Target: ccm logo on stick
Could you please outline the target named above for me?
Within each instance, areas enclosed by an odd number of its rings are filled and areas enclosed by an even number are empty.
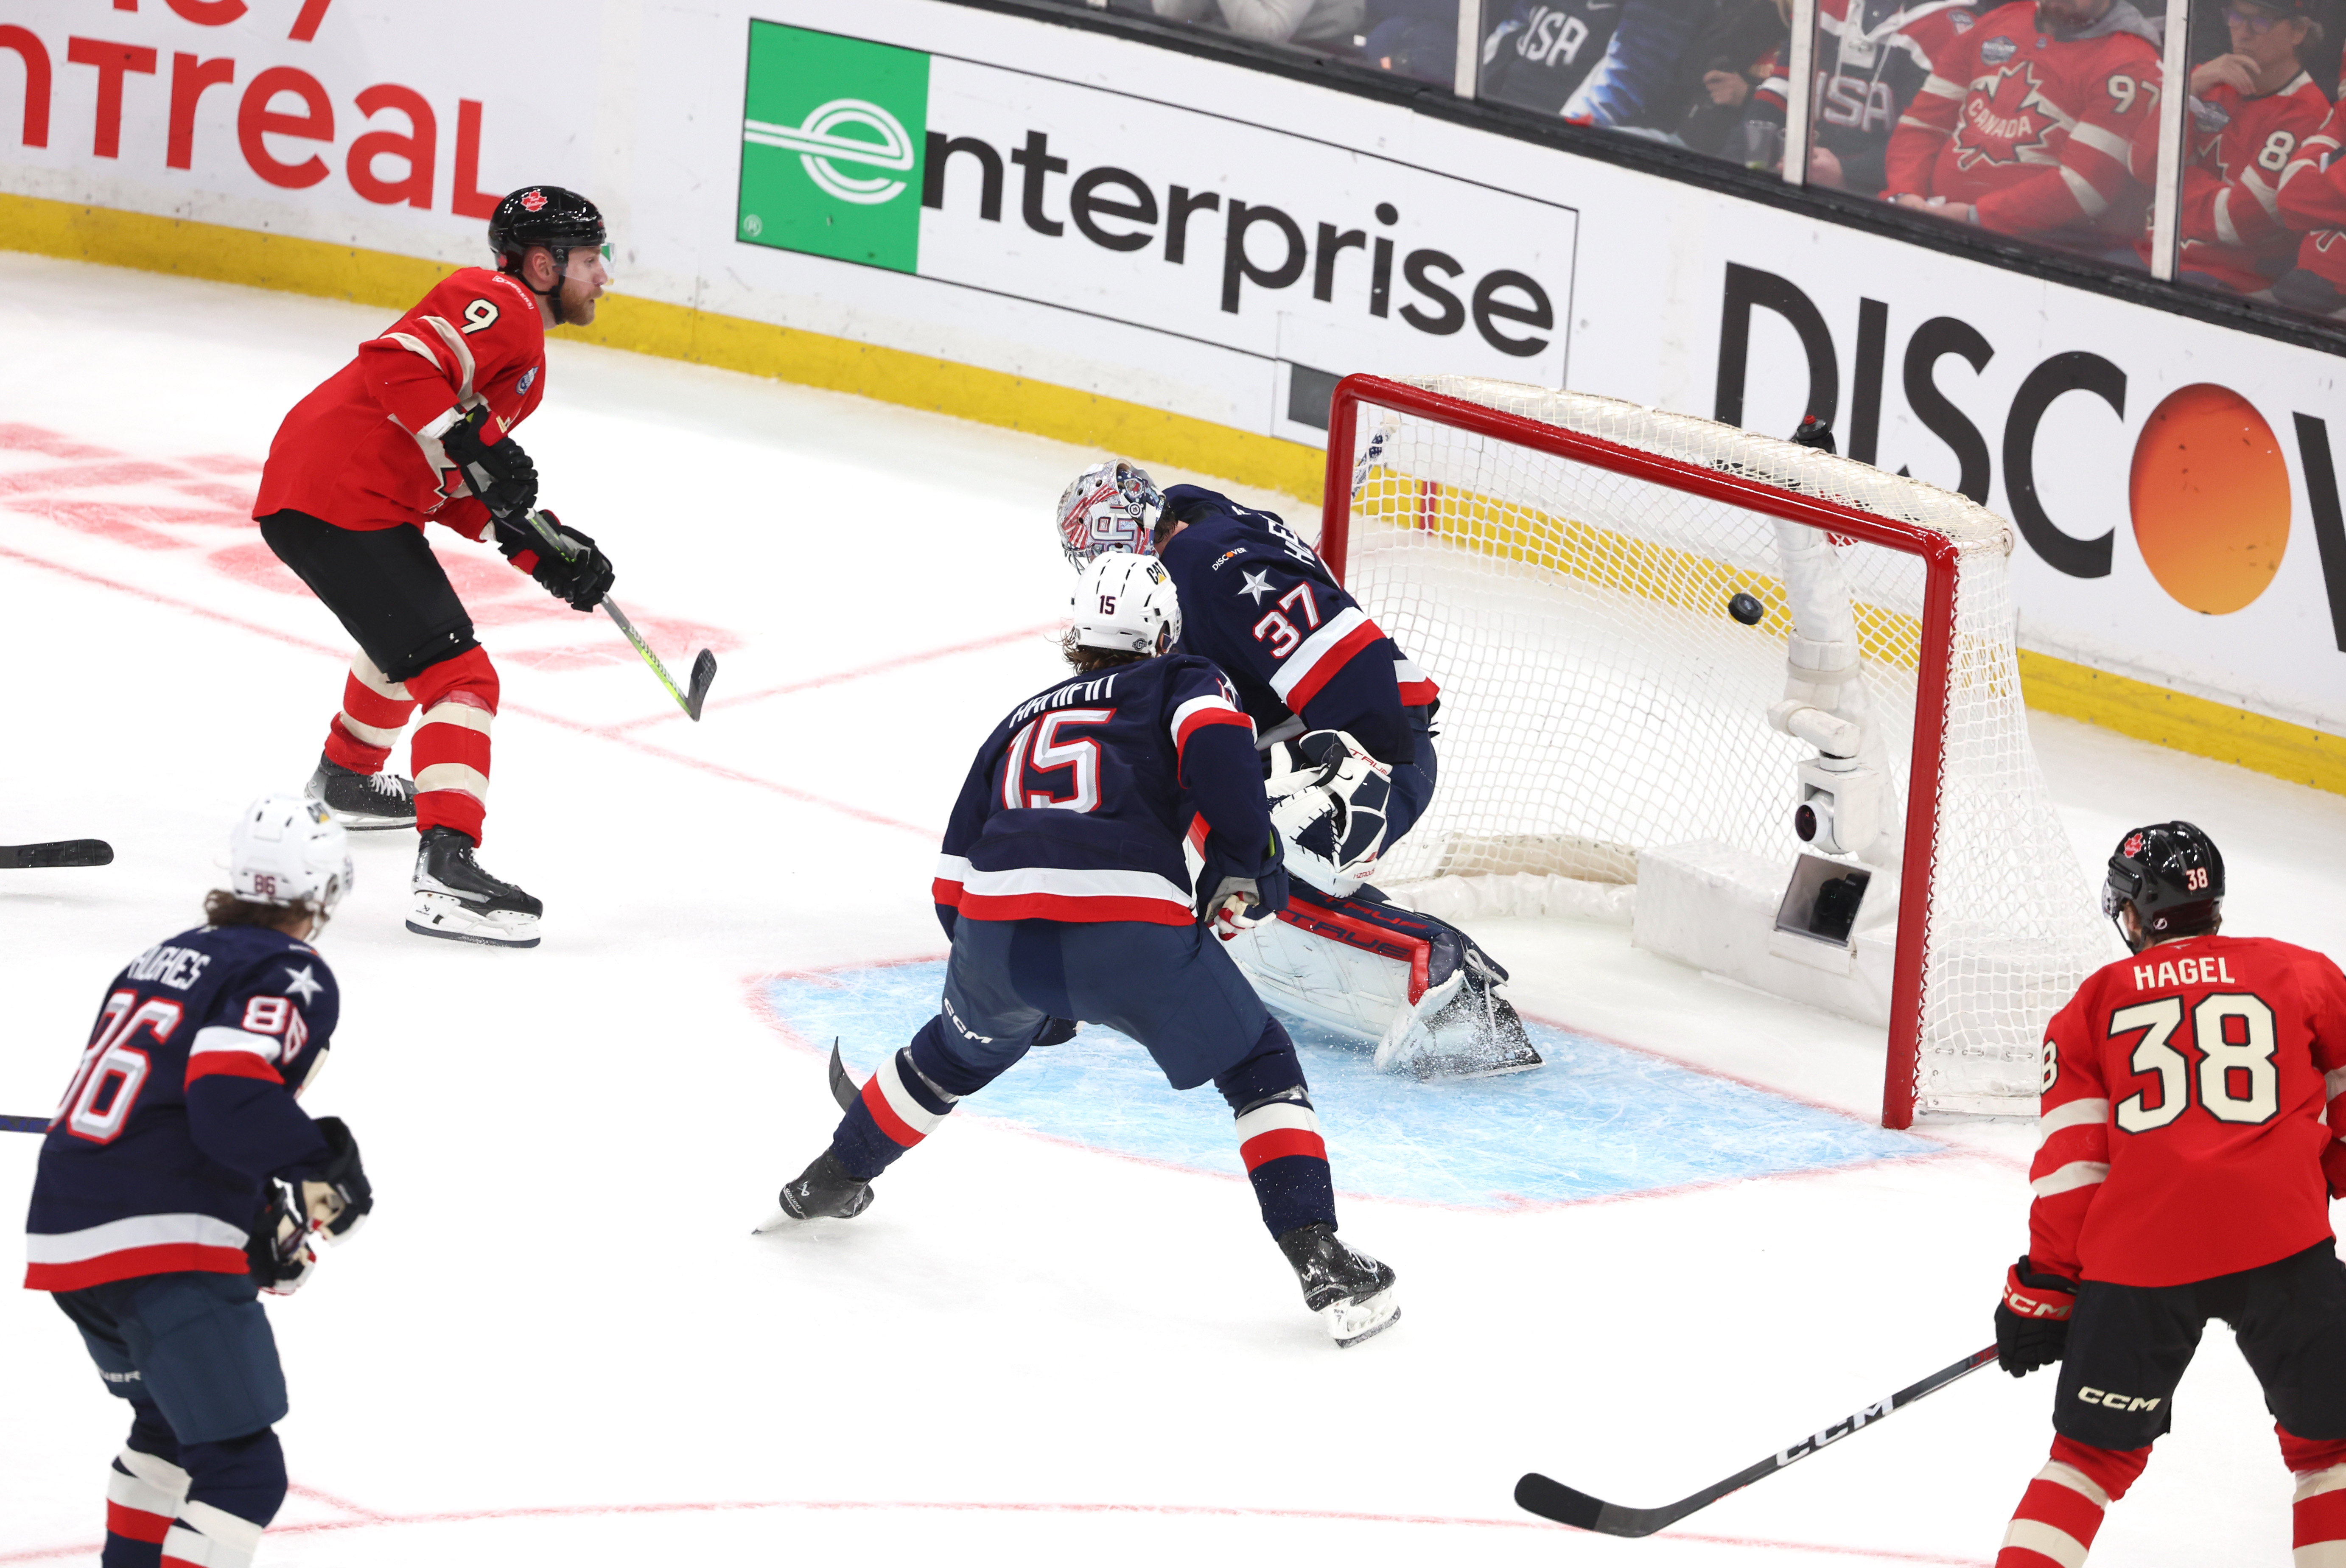
[[[2146,1399],[2086,1388],[2080,1388],[2078,1398],[2085,1402],[2113,1410],[2131,1412],[2154,1410],[2163,1401],[2158,1398]]]
[[[1886,1418],[1893,1410],[1893,1400],[1886,1399],[1854,1414],[1843,1422],[1834,1424],[1778,1454],[1775,1461],[1779,1466],[1790,1464],[1841,1439],[1852,1434],[1872,1420]]]

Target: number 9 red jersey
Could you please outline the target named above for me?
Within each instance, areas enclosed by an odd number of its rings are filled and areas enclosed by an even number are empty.
[[[465,267],[445,278],[384,332],[361,345],[356,358],[309,394],[286,416],[273,442],[253,510],[256,518],[291,508],[341,527],[366,532],[437,520],[470,538],[480,538],[490,518],[426,429],[450,412],[487,404],[491,444],[503,439],[537,407],[546,392],[544,328],[536,296],[510,275]]]
[[[2277,941],[2207,935],[2162,943],[2096,972],[2052,1022],[2045,1038],[2040,1147],[2032,1168],[2031,1259],[2043,1272],[2144,1288],[2188,1283],[2270,1263],[2330,1238],[2329,1197],[2346,1187],[2346,1109],[2336,1097],[2346,1093],[2346,975],[2324,955]]]

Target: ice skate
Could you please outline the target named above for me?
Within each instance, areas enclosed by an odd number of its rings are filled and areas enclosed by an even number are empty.
[[[1397,1278],[1393,1268],[1341,1241],[1332,1225],[1319,1222],[1287,1232],[1276,1241],[1295,1271],[1309,1309],[1321,1316],[1339,1347],[1349,1347],[1382,1331],[1399,1319],[1401,1310],[1393,1291]]]
[[[413,901],[405,928],[419,934],[491,945],[534,947],[538,945],[542,901],[484,871],[474,859],[474,844],[466,835],[454,829],[439,826],[423,832],[413,878]]]
[[[365,774],[342,767],[321,754],[318,766],[303,789],[305,797],[321,800],[347,830],[361,831],[413,828],[415,824],[414,785],[411,779],[388,773]]]
[[[875,1196],[871,1183],[855,1178],[842,1166],[832,1151],[827,1147],[803,1172],[782,1188],[779,1199],[785,1213],[798,1221],[826,1217],[852,1218],[869,1207]]]
[[[1545,1064],[1514,1006],[1500,995],[1487,977],[1461,970],[1451,986],[1429,993],[1413,1013],[1398,1021],[1394,1032],[1380,1044],[1374,1061],[1378,1068],[1403,1074],[1423,1082],[1488,1077],[1534,1070]]]

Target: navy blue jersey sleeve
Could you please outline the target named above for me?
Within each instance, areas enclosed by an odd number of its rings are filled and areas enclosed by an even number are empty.
[[[1229,854],[1246,864],[1268,857],[1270,828],[1253,723],[1238,705],[1237,694],[1222,673],[1202,659],[1188,658],[1165,685],[1166,728],[1175,748],[1179,781],[1188,805]]]
[[[938,919],[948,939],[953,936],[958,917],[958,906],[970,869],[969,852],[978,839],[990,814],[993,800],[992,774],[999,751],[1002,726],[998,726],[974,760],[950,816],[931,891]]]
[[[220,985],[189,1049],[185,1090],[189,1135],[205,1156],[251,1177],[299,1173],[325,1160],[328,1151],[322,1136],[296,1102],[296,1094],[328,1047],[339,1013],[339,991],[331,970],[312,950],[291,942],[284,950],[247,963]]]

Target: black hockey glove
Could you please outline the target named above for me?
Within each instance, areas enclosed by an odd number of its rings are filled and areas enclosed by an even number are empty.
[[[308,1229],[294,1217],[281,1186],[273,1181],[268,1183],[269,1201],[249,1234],[246,1246],[249,1273],[260,1289],[274,1295],[291,1295],[300,1288],[318,1262],[310,1244]]]
[[[1046,1015],[1040,1032],[1033,1044],[1035,1047],[1050,1047],[1064,1044],[1075,1037],[1080,1025],[1077,1021]]]
[[[339,1241],[358,1229],[373,1207],[372,1186],[363,1171],[359,1148],[350,1130],[338,1116],[317,1117],[315,1125],[327,1142],[330,1153],[324,1165],[299,1179],[298,1189],[307,1221]]]
[[[1286,909],[1290,901],[1290,878],[1284,863],[1284,848],[1273,828],[1264,854],[1244,860],[1223,848],[1219,834],[1209,834],[1203,862],[1196,881],[1198,918],[1224,941]]]
[[[2064,1358],[2077,1286],[2066,1278],[2035,1271],[2025,1254],[2009,1269],[2003,1298],[1994,1314],[2000,1366],[2016,1379]]]
[[[562,524],[552,511],[536,514],[554,527],[570,553],[569,559],[551,547],[525,520],[498,518],[495,523],[496,545],[510,561],[554,596],[580,612],[592,612],[615,581],[615,568],[588,535]]]
[[[463,470],[472,491],[497,515],[519,515],[535,506],[539,484],[533,462],[511,435],[492,444],[484,438],[491,414],[484,404],[471,409],[439,438],[444,453]]]

